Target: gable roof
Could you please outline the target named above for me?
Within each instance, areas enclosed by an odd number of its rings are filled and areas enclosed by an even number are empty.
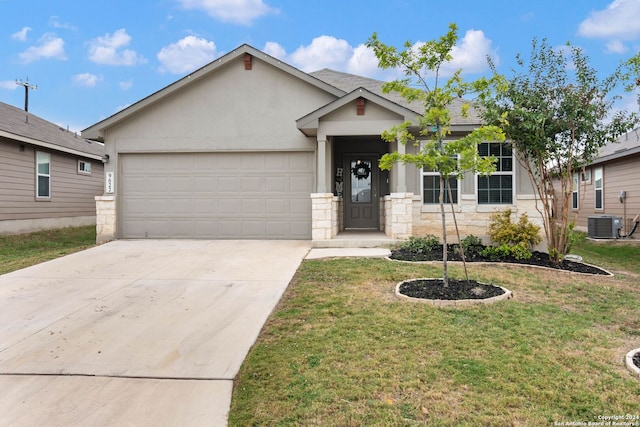
[[[266,62],[281,70],[337,97],[343,96],[346,92],[336,87],[279,60],[247,44],[243,44],[239,47],[173,83],[139,101],[125,109],[97,123],[82,131],[83,136],[90,139],[103,141],[104,137],[104,130],[124,120],[130,116],[158,102],[177,91],[209,75],[230,62],[245,54],[249,54]]]
[[[397,92],[385,93],[382,90],[382,85],[387,82],[337,71],[329,69],[323,69],[309,74],[348,93],[353,91],[358,88],[363,88],[371,92],[389,100],[420,115],[424,114],[424,106],[419,102],[415,102],[410,103]],[[452,125],[478,125],[482,123],[476,110],[472,106],[469,110],[467,117],[461,115],[462,105],[470,102],[468,100],[460,99],[454,99],[452,107],[450,111],[452,115]]]
[[[625,134],[618,138],[616,142],[610,143],[600,149],[599,156],[592,164],[597,164],[629,156],[640,153],[640,128],[636,128],[636,129]]]
[[[305,135],[310,136],[315,135],[318,127],[320,119],[330,113],[359,98],[363,98],[391,111],[403,117],[404,121],[413,121],[419,113],[395,103],[388,99],[372,92],[367,89],[362,87],[358,87],[348,94],[335,100],[313,112],[301,118],[296,121],[297,126]]]
[[[97,160],[101,160],[104,150],[104,145],[86,140],[76,133],[63,129],[57,125],[16,107],[0,102],[0,136],[9,139],[49,149],[85,157]]]

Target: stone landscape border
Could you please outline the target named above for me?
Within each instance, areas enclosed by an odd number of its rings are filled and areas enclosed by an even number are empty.
[[[442,300],[419,298],[411,297],[400,293],[400,287],[405,283],[423,280],[441,280],[441,278],[416,278],[405,280],[397,284],[395,290],[396,297],[410,301],[424,303],[439,307],[457,307],[487,304],[491,304],[499,301],[512,299],[513,295],[512,291],[497,285],[491,285],[501,289],[505,292],[500,295],[493,297],[482,299],[447,300]]]
[[[640,379],[640,368],[639,368],[634,364],[633,359],[633,358],[636,353],[640,353],[640,347],[635,349],[628,352],[625,358],[625,362],[627,367],[634,375],[639,377]]]
[[[502,265],[524,267],[528,267],[548,270],[549,271],[557,271],[570,274],[587,276],[608,278],[609,277],[614,277],[615,275],[609,271],[601,267],[585,263],[581,263],[583,264],[600,270],[608,274],[599,274],[576,272],[531,264],[503,262],[483,261],[467,261],[466,265],[480,265],[484,266],[493,265]],[[441,264],[442,260],[424,261],[416,261],[400,260],[389,257],[385,257],[386,260],[396,262],[419,264],[437,263]],[[463,261],[448,261],[449,264],[462,265]]]

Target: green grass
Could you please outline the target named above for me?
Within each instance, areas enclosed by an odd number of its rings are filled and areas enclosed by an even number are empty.
[[[598,415],[617,414],[639,415],[640,382],[625,370],[623,358],[627,351],[640,346],[639,300],[636,274],[640,269],[626,258],[640,259],[640,246],[621,247],[582,242],[571,252],[580,254],[589,262],[602,263],[614,271],[631,270],[609,279],[514,266],[470,266],[470,276],[483,281],[502,284],[514,292],[515,299],[490,305],[448,310],[399,300],[393,294],[395,283],[408,278],[441,276],[440,264],[409,264],[370,259],[305,260],[244,363],[235,383],[229,422],[231,426],[365,425],[396,426],[426,425],[445,426],[523,426],[552,425],[556,422],[598,422]],[[458,266],[450,268],[454,278],[463,276]]]
[[[0,235],[0,275],[85,249],[95,245],[96,237],[95,226],[88,226],[42,231],[28,234],[12,235]]]

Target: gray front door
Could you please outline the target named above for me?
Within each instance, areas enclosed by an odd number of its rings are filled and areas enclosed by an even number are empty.
[[[379,229],[379,217],[378,213],[379,209],[378,190],[378,170],[377,157],[364,155],[362,156],[349,156],[345,157],[344,180],[345,185],[344,200],[345,229]]]

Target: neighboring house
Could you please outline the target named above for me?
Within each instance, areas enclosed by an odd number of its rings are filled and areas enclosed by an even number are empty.
[[[104,171],[102,161],[104,145],[96,142],[85,140],[81,136],[15,107],[0,102],[0,234],[17,234],[46,229],[95,224],[96,214],[95,197],[103,194]]]
[[[588,232],[588,218],[603,215],[610,215],[619,217],[623,219],[623,235],[629,232],[633,227],[632,219],[640,213],[640,128],[619,137],[616,142],[608,144],[600,150],[598,158],[583,171],[574,173],[574,189],[572,197],[572,211],[577,217],[575,224],[577,229]],[[624,197],[619,196],[624,192]]]
[[[104,142],[110,161],[106,166],[106,192],[98,200],[98,242],[119,238],[303,239],[327,244],[343,230],[381,230],[392,239],[405,239],[414,234],[441,233],[436,174],[400,164],[389,172],[378,169],[379,157],[393,150],[415,151],[416,147],[384,143],[379,136],[385,129],[408,120],[413,121],[423,112],[421,105],[410,105],[396,94],[383,94],[380,81],[329,70],[305,73],[246,44],[82,132],[85,138]],[[498,156],[500,170],[490,177],[468,176],[459,182],[454,181],[454,201],[463,234],[485,235],[490,213],[509,208],[518,214],[526,212],[534,219],[538,216],[532,186],[507,145],[489,143],[480,145],[481,152]],[[477,117],[466,118],[455,114],[451,139],[465,134],[481,124]]]

